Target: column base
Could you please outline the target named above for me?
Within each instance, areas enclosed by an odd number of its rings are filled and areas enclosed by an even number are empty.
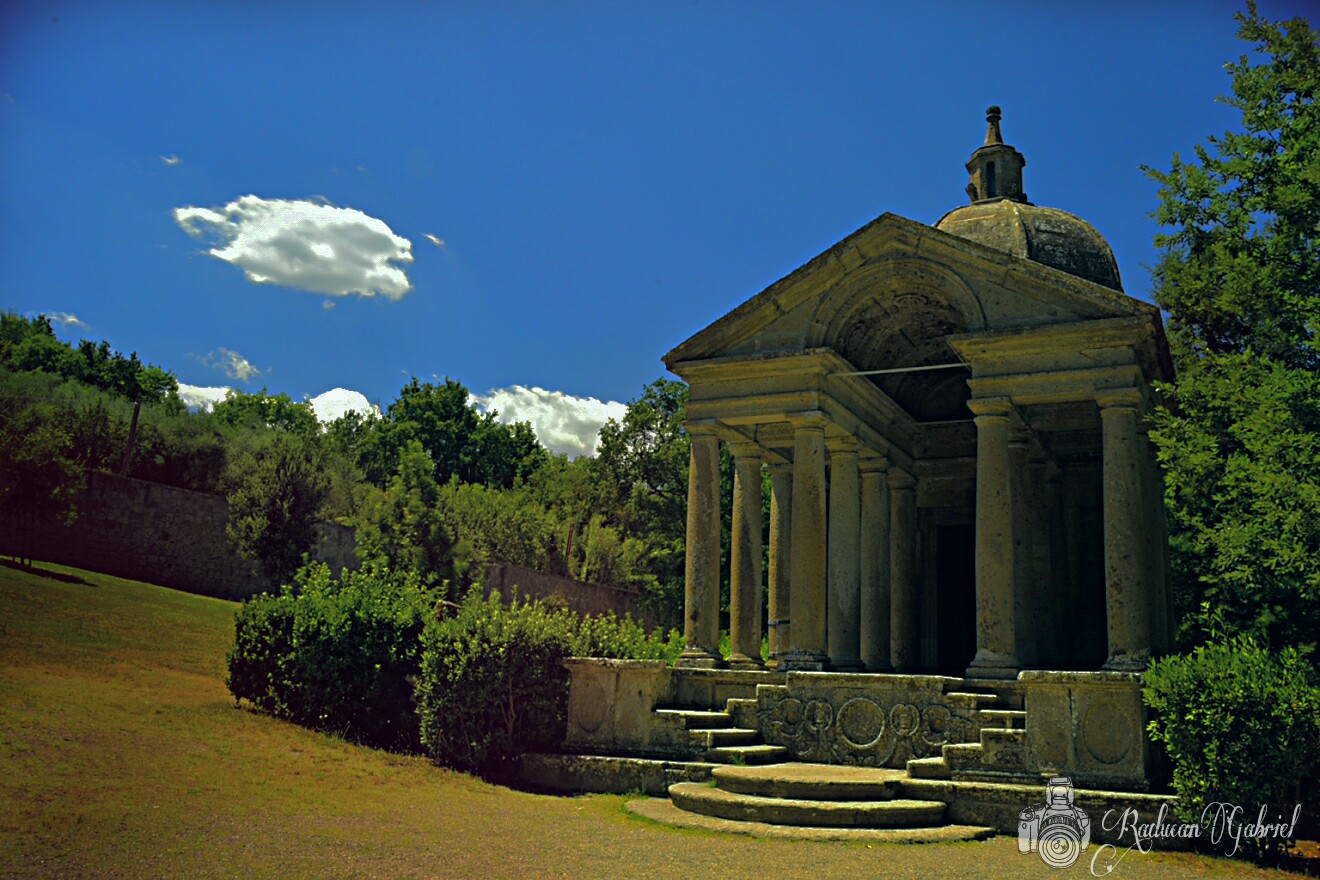
[[[1149,667],[1149,657],[1144,655],[1134,655],[1118,654],[1110,657],[1102,667],[1102,671],[1135,672],[1143,672]]]
[[[689,648],[684,650],[674,662],[674,668],[713,669],[723,666],[723,659],[718,653]]]
[[[880,674],[891,674],[894,672],[894,668],[888,663],[881,664],[869,665],[864,670],[869,673]]]
[[[806,651],[793,651],[779,659],[778,671],[824,671],[829,661],[828,655],[822,652]]]
[[[831,662],[828,668],[832,671],[853,673],[865,671],[865,665],[859,660],[847,660],[837,663]]]
[[[965,673],[965,678],[982,679],[1015,680],[1021,670],[1021,665],[1016,656],[1009,654],[980,649]]]
[[[743,670],[760,670],[765,668],[759,658],[752,658],[742,654],[733,654],[729,659],[728,664],[729,668]]]

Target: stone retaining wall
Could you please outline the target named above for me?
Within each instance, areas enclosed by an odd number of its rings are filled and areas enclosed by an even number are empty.
[[[72,525],[40,520],[23,522],[21,517],[0,516],[0,555],[20,555],[220,598],[240,600],[275,587],[250,562],[239,557],[231,548],[224,532],[229,508],[224,498],[100,472],[90,472],[86,490],[77,498],[78,517]],[[318,543],[311,556],[336,570],[357,567],[354,529],[324,522],[317,525]]]
[[[584,615],[593,615],[611,612],[621,618],[627,614],[641,622],[649,629],[667,624],[653,614],[640,608],[640,592],[631,589],[585,582],[504,563],[494,563],[487,570],[485,580],[486,591],[498,590],[506,599],[516,590],[520,596],[538,599],[561,598],[570,609]]]

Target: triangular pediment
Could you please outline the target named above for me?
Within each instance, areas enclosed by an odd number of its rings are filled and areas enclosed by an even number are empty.
[[[1158,314],[1154,306],[1042,264],[1003,252],[887,212],[749,299],[669,352],[663,359],[670,369],[684,362],[739,355],[757,355],[830,347],[862,369],[913,366],[952,358],[942,337],[958,333],[1003,330],[1126,316]]]

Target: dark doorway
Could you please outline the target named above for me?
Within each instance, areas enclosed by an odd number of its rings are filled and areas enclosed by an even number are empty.
[[[936,532],[936,604],[938,673],[962,676],[974,657],[976,649],[975,622],[975,542],[974,525],[937,525]]]

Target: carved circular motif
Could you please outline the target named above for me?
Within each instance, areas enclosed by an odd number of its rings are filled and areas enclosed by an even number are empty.
[[[801,723],[803,719],[803,709],[802,704],[798,699],[789,698],[781,701],[778,708],[783,718],[783,723],[787,726],[791,726],[795,727]]]
[[[1133,732],[1128,724],[1124,723],[1127,719],[1122,709],[1112,701],[1102,701],[1094,704],[1087,710],[1082,727],[1082,739],[1090,755],[1103,764],[1116,764],[1126,758],[1131,751],[1134,743]]]
[[[952,715],[946,707],[935,705],[926,708],[922,713],[922,721],[921,730],[923,741],[932,746],[940,746],[950,741],[950,734],[953,723]]]
[[[897,704],[891,710],[889,720],[894,733],[898,736],[909,737],[916,733],[920,726],[921,720],[921,714],[916,706],[908,704]]]
[[[604,721],[607,709],[607,697],[599,681],[593,677],[585,677],[578,689],[574,703],[576,725],[587,732],[594,732]]]
[[[829,728],[834,719],[833,709],[829,702],[822,700],[810,700],[805,707],[805,718],[807,726],[811,729],[817,731],[822,731]]]
[[[858,749],[867,749],[876,745],[885,732],[885,711],[873,701],[863,698],[854,698],[845,703],[839,710],[837,717],[837,724],[840,735],[852,747]]]

